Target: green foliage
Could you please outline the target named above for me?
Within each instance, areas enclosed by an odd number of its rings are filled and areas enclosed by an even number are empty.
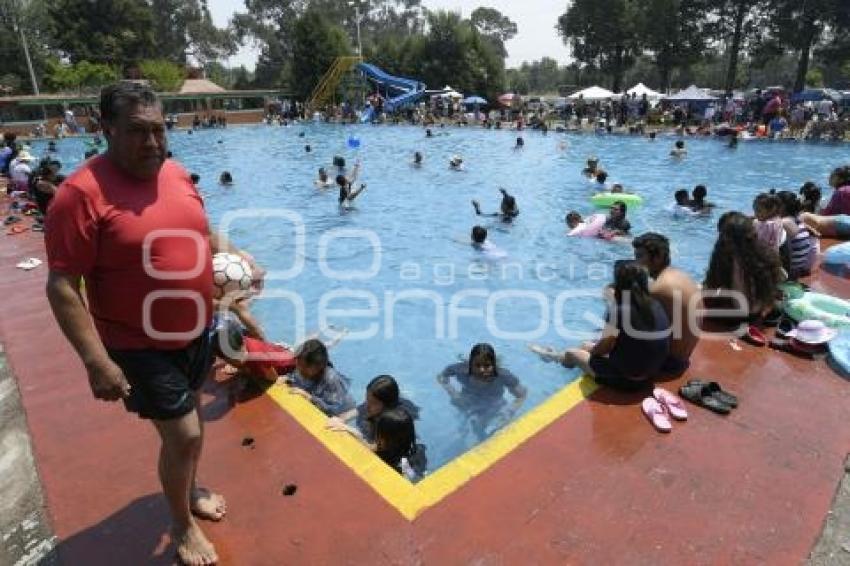
[[[119,71],[113,66],[100,63],[92,63],[88,61],[80,61],[74,64],[64,64],[52,59],[48,64],[48,69],[45,78],[46,85],[52,89],[63,91],[75,90],[80,92],[87,88],[92,90],[115,81],[120,77]]]
[[[207,0],[150,0],[152,10],[154,15],[154,26],[157,43],[156,53],[159,57],[186,64],[188,55],[203,67],[209,61],[220,58],[225,58],[235,53],[237,46],[235,30],[230,28],[220,29],[214,25],[208,6]]]
[[[507,53],[504,44],[515,36],[518,31],[517,25],[507,17],[494,8],[480,7],[473,11],[470,17],[470,22],[481,35],[489,39],[492,43],[504,57]]]
[[[46,71],[48,62],[52,57],[49,45],[51,41],[48,32],[47,0],[30,0],[24,3],[2,0],[0,4],[0,35],[4,38],[0,49],[0,74],[3,78],[1,84],[12,89],[10,94],[32,93],[32,85],[21,41],[21,31],[26,39],[36,78],[42,77]]]
[[[292,90],[299,98],[307,98],[330,66],[337,57],[350,54],[347,35],[340,27],[332,24],[317,10],[309,10],[295,22],[293,34]]]
[[[178,90],[182,84],[185,78],[184,68],[169,61],[161,59],[154,60],[144,60],[140,62],[139,67],[142,77],[150,81],[154,90],[161,92],[173,92]]]
[[[807,73],[805,77],[805,82],[807,86],[816,87],[824,87],[824,79],[823,72],[818,69],[810,69]]]

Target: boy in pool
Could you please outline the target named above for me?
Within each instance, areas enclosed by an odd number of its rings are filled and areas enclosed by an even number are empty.
[[[599,162],[598,158],[594,157],[589,157],[586,162],[587,166],[583,169],[582,174],[591,179],[595,178],[599,170]]]
[[[608,187],[606,183],[608,176],[607,172],[606,172],[601,169],[597,171],[595,178],[594,190],[598,192],[608,192]]]
[[[495,421],[495,425],[490,433],[507,423],[515,416],[527,397],[527,391],[510,371],[497,366],[496,352],[490,344],[478,343],[471,349],[468,362],[455,363],[445,368],[437,377],[437,381],[448,394],[453,404],[467,414],[474,433],[481,439],[487,436],[487,427]],[[506,410],[503,396],[506,389],[514,396],[514,401]],[[459,390],[452,385],[452,377],[459,384]]]
[[[715,206],[715,204],[705,200],[707,196],[707,188],[703,185],[696,185],[692,192],[692,199],[689,204],[693,211],[704,214],[709,214]]]
[[[577,211],[571,211],[566,216],[565,220],[568,230],[568,236],[593,237],[598,237],[603,228],[605,220],[605,215],[601,214],[594,214],[585,220]]]
[[[517,137],[516,142],[515,148],[513,149],[522,149],[524,146],[524,139],[520,136],[521,137]]]
[[[673,157],[681,158],[687,155],[687,149],[685,148],[685,144],[683,140],[679,140],[675,142],[675,146],[673,150],[671,150],[670,155]]]
[[[295,372],[287,379],[287,383],[290,387],[289,392],[302,397],[311,402],[328,416],[335,416],[340,415],[353,408],[356,404],[348,391],[349,380],[337,371],[330,362],[327,347],[319,339],[308,339],[297,349],[295,356]]]
[[[460,155],[455,155],[450,159],[449,165],[452,170],[459,171],[463,170],[463,159]]]
[[[488,240],[488,233],[485,227],[475,225],[472,230],[471,235],[472,244],[473,248],[487,256],[494,259],[503,258],[507,256],[506,252]]]
[[[414,154],[412,165],[417,168],[421,167],[423,164],[423,156],[421,152],[417,151]]]
[[[225,171],[220,174],[219,182],[221,185],[228,186],[233,184],[233,177],[229,171]]]
[[[324,167],[320,167],[318,171],[318,180],[314,181],[314,185],[319,189],[323,189],[332,187],[335,183],[330,179],[328,174]]]
[[[690,204],[688,191],[684,189],[679,189],[674,194],[675,203],[671,208],[672,215],[676,218],[688,217],[697,215],[699,213],[691,208]]]
[[[477,216],[485,216],[500,217],[503,222],[511,222],[520,213],[515,198],[507,192],[503,187],[499,189],[503,196],[500,206],[500,212],[496,213],[482,213],[480,209],[480,203],[476,200],[472,200],[472,205]]]

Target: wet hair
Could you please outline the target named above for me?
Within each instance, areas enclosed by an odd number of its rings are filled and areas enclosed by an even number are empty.
[[[418,162],[422,161],[422,159],[423,157],[421,152],[417,151],[414,154],[414,160]]]
[[[623,215],[625,216],[627,212],[628,209],[626,203],[623,201],[619,200],[612,203],[612,206],[616,206],[621,210]]]
[[[617,183],[612,186],[611,192],[614,193],[622,193],[624,189],[623,188],[622,184]]]
[[[193,184],[197,184],[200,180],[200,176],[198,174],[194,173],[193,172],[190,176],[190,178]]]
[[[668,238],[660,234],[652,232],[648,232],[633,239],[632,245],[635,250],[643,250],[650,258],[660,260],[665,268],[670,265],[670,255],[669,242]]]
[[[400,394],[398,385],[395,379],[389,375],[379,375],[373,379],[367,384],[366,391],[380,401],[385,409],[392,409],[398,406],[399,402]]]
[[[608,175],[605,171],[598,171],[596,174],[596,181],[600,183],[604,183],[607,179]]]
[[[514,197],[506,192],[504,192],[500,207],[502,214],[506,216],[515,216],[519,213],[515,197]]]
[[[170,150],[169,149],[166,153],[166,158],[170,159],[173,158],[173,152]]]
[[[575,211],[571,211],[565,216],[565,221],[568,226],[573,222],[580,223],[582,219],[581,215]]]
[[[311,146],[308,144],[306,144],[304,150],[305,148],[305,152],[311,152],[312,150]]]
[[[741,273],[744,285],[744,292],[748,300],[768,305],[774,300],[778,284],[783,278],[779,255],[771,248],[759,240],[751,219],[738,212],[731,211],[722,215],[718,222],[719,235],[711,256],[704,284],[707,289],[732,289],[736,260]]]
[[[345,159],[341,156],[336,155],[338,156],[334,156],[333,161],[333,165],[339,168],[344,168],[346,164],[346,163]]]
[[[309,366],[317,366],[326,367],[330,364],[329,359],[328,351],[325,345],[319,339],[309,339],[302,344],[298,349],[296,353],[296,358]]]
[[[433,134],[431,129],[429,128],[430,129],[426,129],[426,137],[432,137]]]
[[[850,185],[850,165],[846,165],[835,168],[832,172],[830,176],[830,180],[835,179],[834,187],[838,188]]]
[[[473,362],[477,359],[483,357],[490,360],[493,365],[495,372],[493,373],[498,373],[497,366],[496,354],[493,346],[487,343],[478,343],[473,346],[469,354],[468,369],[469,374],[473,375]]]
[[[524,140],[522,137],[518,137],[516,141],[516,146],[519,147],[524,146]]]
[[[417,450],[415,441],[416,437],[413,418],[408,412],[400,408],[394,408],[383,412],[375,419],[375,441],[380,446],[376,450],[376,454],[386,463],[397,471],[401,473],[401,458],[410,458]]]
[[[219,181],[224,184],[230,183],[234,182],[231,174],[229,171],[225,171],[221,173]]]
[[[692,196],[695,201],[702,201],[707,195],[707,189],[704,185],[700,184],[700,185],[695,186],[692,192]]]
[[[117,120],[129,108],[137,105],[148,106],[154,106],[159,104],[156,94],[150,87],[141,83],[126,81],[121,81],[102,88],[100,96],[100,112],[103,121],[111,122]]]
[[[784,217],[789,217],[796,218],[802,210],[802,204],[795,193],[788,191],[780,191],[776,195],[781,205],[781,215]]]
[[[474,243],[481,244],[486,240],[487,236],[487,231],[484,227],[476,225],[472,228],[471,237]]]
[[[623,305],[624,293],[628,293],[631,310],[631,324],[638,330],[650,330],[654,328],[656,322],[652,307],[652,300],[649,290],[649,275],[647,269],[637,262],[630,260],[621,260],[614,263],[614,285],[615,299],[618,305]]]
[[[807,182],[800,188],[799,192],[803,199],[802,208],[805,211],[814,213],[819,205],[822,197],[821,189],[814,182]]]
[[[688,191],[684,189],[680,189],[674,193],[674,197],[677,204],[683,205],[687,205],[689,201],[689,196]]]
[[[675,146],[677,149],[681,149],[684,148],[684,144],[685,145],[683,140],[678,140],[675,142]]]
[[[649,133],[649,138],[651,139],[655,139],[656,137],[656,133],[657,132],[653,131]]]
[[[782,202],[776,194],[772,193],[760,193],[755,198],[753,202],[753,209],[756,214],[760,211],[762,211],[770,217],[781,213],[782,206]]]

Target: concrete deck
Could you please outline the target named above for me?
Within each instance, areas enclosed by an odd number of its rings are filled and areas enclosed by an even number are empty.
[[[741,406],[727,418],[690,406],[690,419],[665,437],[655,432],[640,413],[637,398],[599,390],[410,522],[268,395],[241,400],[233,384],[216,378],[205,387],[203,415],[208,425],[201,480],[228,496],[227,520],[206,528],[225,564],[662,564],[797,564],[808,557],[821,531],[850,447],[850,385],[824,364],[745,345],[737,352],[723,342],[702,342],[695,354],[692,369],[681,380],[667,384],[671,389],[687,378],[716,378],[741,398]],[[154,471],[157,443],[152,427],[125,413],[121,405],[96,402],[91,396],[83,369],[53,320],[43,293],[46,265],[25,273],[13,265],[29,256],[45,259],[40,237],[30,232],[15,236],[0,235],[0,308],[0,339],[19,386],[53,530],[58,538],[57,556],[63,564],[171,563],[175,552],[166,535],[168,516]],[[850,283],[820,273],[811,285],[838,295],[850,297]],[[293,497],[280,494],[286,483],[299,487]],[[248,435],[254,439],[253,448],[241,446]]]

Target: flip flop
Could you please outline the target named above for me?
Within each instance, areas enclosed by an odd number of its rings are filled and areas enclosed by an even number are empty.
[[[726,415],[731,411],[731,407],[714,397],[706,388],[704,382],[691,382],[681,387],[679,391],[680,395],[685,399],[699,406],[703,407],[719,414]]]
[[[722,389],[719,383],[715,381],[708,382],[703,380],[689,380],[687,384],[697,384],[705,387],[708,393],[713,397],[722,403],[732,408],[736,408],[738,405],[738,397]]]
[[[654,398],[648,397],[642,401],[641,407],[644,414],[649,420],[656,430],[660,432],[669,433],[672,429],[672,424],[663,405]]]
[[[754,346],[763,347],[768,343],[767,339],[763,332],[754,325],[750,325],[741,337],[742,340]]]
[[[664,406],[670,415],[675,419],[681,421],[687,420],[688,414],[684,404],[681,399],[663,388],[655,388],[653,391],[653,397]]]
[[[42,261],[37,258],[29,258],[16,264],[17,268],[27,271],[31,270],[41,265]]]
[[[7,216],[3,223],[7,226],[17,223],[21,221],[21,217],[13,215],[8,215],[10,216]]]
[[[12,226],[7,230],[6,235],[15,235],[23,233],[29,229],[27,226],[17,224]]]

